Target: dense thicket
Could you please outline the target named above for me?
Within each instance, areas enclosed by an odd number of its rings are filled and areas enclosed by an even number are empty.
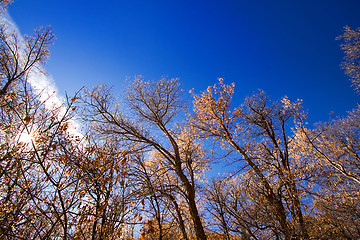
[[[344,118],[320,124],[315,128],[308,128],[301,100],[293,102],[285,97],[274,102],[262,91],[249,97],[239,106],[231,106],[235,85],[226,85],[223,80],[199,94],[193,94],[193,103],[189,105],[177,79],[162,79],[151,83],[137,77],[129,84],[121,102],[117,101],[109,87],[101,86],[81,91],[61,104],[53,101],[50,92],[44,100],[44,92],[35,91],[28,81],[35,76],[49,55],[49,47],[54,37],[49,28],[42,28],[26,39],[0,25],[0,239],[236,239],[360,239],[360,109],[354,109]],[[358,63],[360,31],[346,27],[342,39],[346,57],[343,65],[358,90],[360,81]],[[232,166],[233,171],[225,173],[220,177],[208,179],[204,175],[211,167],[215,158]],[[0,1],[4,10],[10,1]],[[82,127],[81,132],[76,128],[77,124]]]

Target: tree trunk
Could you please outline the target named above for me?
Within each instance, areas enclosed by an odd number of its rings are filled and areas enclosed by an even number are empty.
[[[192,218],[195,230],[196,236],[198,240],[207,240],[206,235],[197,209],[195,199],[195,191],[193,187],[189,184],[188,186],[185,186],[187,191],[188,195],[189,206],[190,214]]]

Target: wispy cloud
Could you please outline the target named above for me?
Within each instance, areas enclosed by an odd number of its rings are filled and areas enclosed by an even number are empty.
[[[28,82],[35,91],[39,96],[41,101],[44,101],[45,107],[50,110],[55,108],[59,108],[60,110],[58,117],[60,119],[66,112],[66,108],[64,105],[65,98],[59,94],[55,83],[51,75],[45,72],[43,67],[38,63],[36,63],[28,74],[27,77]],[[5,33],[10,35],[15,34],[19,48],[20,59],[26,54],[25,49],[25,40],[24,36],[20,32],[19,28],[10,15],[6,10],[5,13],[0,16],[0,24],[3,24],[5,27]],[[69,134],[74,135],[81,136],[79,130],[79,124],[74,121],[69,121],[70,125],[68,129]]]
[[[58,95],[58,90],[53,79],[51,75],[40,70],[43,68],[37,63],[31,70],[28,75],[28,81],[33,88],[40,96],[42,100],[47,100],[45,103],[47,108],[51,108],[55,106],[59,106],[62,105],[63,100],[61,96]],[[20,55],[25,54],[25,39],[21,33],[18,27],[11,17],[7,11],[0,17],[0,23],[6,25],[6,33],[10,35],[11,34],[15,34],[18,41],[17,43],[20,47],[19,51]]]

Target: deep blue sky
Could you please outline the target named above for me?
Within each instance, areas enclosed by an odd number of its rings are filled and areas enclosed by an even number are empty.
[[[31,34],[32,30],[40,25],[51,25],[58,38],[51,48],[52,54],[46,68],[53,77],[60,91],[72,94],[83,86],[90,86],[105,83],[120,91],[124,86],[126,78],[141,74],[148,80],[158,79],[164,76],[179,77],[185,90],[193,88],[198,92],[217,82],[217,77],[223,77],[227,83],[236,82],[236,95],[235,102],[240,103],[246,95],[250,95],[259,88],[264,90],[274,99],[286,95],[291,99],[303,98],[311,122],[329,120],[329,111],[334,111],[336,115],[344,115],[346,111],[355,107],[360,98],[352,89],[348,80],[339,66],[342,60],[342,54],[336,36],[341,34],[345,25],[355,28],[360,27],[360,0],[311,0],[252,1],[232,0],[183,1],[117,0],[100,1],[84,0],[15,0],[8,10],[22,32]]]

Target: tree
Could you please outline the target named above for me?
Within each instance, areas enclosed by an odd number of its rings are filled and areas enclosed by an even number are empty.
[[[63,198],[66,190],[58,188],[64,179],[58,171],[54,158],[59,157],[61,146],[68,141],[68,135],[65,128],[70,117],[71,103],[67,106],[54,106],[50,112],[29,84],[28,77],[34,70],[40,68],[40,63],[44,63],[49,55],[49,47],[54,37],[50,28],[43,28],[35,31],[35,35],[27,37],[23,42],[22,37],[8,29],[5,25],[0,25],[0,103],[1,107],[0,118],[1,133],[0,154],[1,174],[0,172],[1,210],[0,218],[2,237],[9,239],[20,237],[31,238],[43,236],[49,236],[61,226],[66,229],[64,210],[67,206],[56,207],[54,202]],[[2,15],[4,10],[11,1],[1,1]]]
[[[35,35],[26,37],[24,41],[20,35],[8,29],[5,25],[0,25],[0,68],[1,66],[0,75],[0,98],[6,98],[6,93],[8,97],[19,83],[25,79],[35,68],[41,68],[41,63],[45,63],[50,54],[49,47],[52,43],[54,36],[50,28],[42,28],[35,30]]]
[[[184,105],[180,97],[180,92],[178,80],[174,79],[169,80],[163,79],[153,83],[145,82],[138,78],[130,86],[126,98],[127,105],[131,111],[126,116],[112,100],[111,94],[107,88],[103,87],[93,89],[89,94],[89,98],[85,99],[86,105],[92,109],[90,120],[102,124],[100,129],[104,134],[115,135],[124,140],[136,144],[141,148],[156,151],[166,162],[166,166],[168,171],[174,174],[185,199],[187,203],[197,239],[206,239],[205,233],[198,208],[196,202],[196,193],[198,181],[197,175],[205,170],[207,161],[202,153],[196,140],[192,138],[191,130],[180,124],[176,127],[173,122],[178,114],[184,109]]]
[[[311,130],[302,125],[297,128],[295,146],[296,144],[298,158],[310,160],[313,175],[309,180],[317,185],[316,190],[311,193],[314,199],[315,216],[312,220],[313,224],[319,226],[316,231],[311,232],[313,236],[326,236],[327,238],[348,239],[354,239],[359,237],[359,195],[360,174],[359,169],[359,142],[359,107],[349,112],[346,117],[336,119],[329,122],[318,124],[317,128]],[[345,54],[344,61],[342,65],[346,73],[350,78],[356,91],[359,91],[360,75],[359,76],[360,30],[358,29],[354,30],[345,25],[343,34],[337,38],[344,41],[341,47]]]
[[[355,89],[359,92],[360,86],[360,29],[353,30],[349,26],[345,26],[343,35],[341,35],[336,39],[342,39],[344,42],[341,47],[345,54],[344,59],[345,60],[342,65],[342,68],[345,69],[345,73],[349,76],[352,82]]]
[[[231,100],[234,90],[234,85],[224,85],[221,78],[218,86],[208,87],[207,91],[194,96],[194,115],[192,121],[193,126],[199,130],[204,137],[211,137],[231,153],[239,154],[240,167],[245,170],[249,181],[254,183],[253,194],[254,200],[248,200],[257,202],[256,198],[264,202],[263,207],[266,214],[270,214],[275,221],[276,225],[272,230],[277,238],[282,237],[289,239],[296,237],[303,239],[309,238],[302,208],[301,195],[299,188],[301,179],[297,179],[294,160],[291,156],[291,145],[292,139],[288,132],[288,121],[302,121],[305,117],[301,110],[301,101],[291,103],[286,97],[275,103],[271,103],[263,92],[257,95],[247,98],[243,106],[231,110]]]
[[[131,205],[132,200],[130,192],[132,188],[128,181],[129,168],[129,164],[128,160],[131,156],[130,152],[122,148],[121,142],[114,138],[102,138],[93,131],[89,131],[82,144],[76,151],[76,156],[72,162],[72,166],[78,173],[77,178],[81,181],[81,186],[77,191],[78,197],[81,201],[76,212],[75,226],[74,237],[77,239],[114,239],[123,235],[125,225],[133,222],[131,211],[135,210]]]
[[[145,226],[143,228],[142,235],[147,237],[152,236],[153,238],[162,239],[175,238],[174,234],[180,230],[183,239],[189,239],[186,228],[185,213],[186,206],[180,201],[183,199],[182,195],[182,191],[174,174],[168,171],[167,163],[156,151],[151,151],[147,159],[143,156],[138,158],[134,163],[134,182],[138,187],[138,199],[142,199],[142,209],[149,220],[145,222]],[[178,227],[174,227],[175,223]]]
[[[129,202],[127,188],[122,185],[125,167],[120,166],[124,157],[119,146],[115,145],[119,151],[111,151],[113,145],[118,143],[111,137],[106,143],[90,141],[90,137],[79,134],[72,119],[76,109],[76,95],[72,98],[67,97],[66,102],[54,101],[53,93],[48,93],[46,89],[40,91],[33,88],[31,81],[44,71],[41,64],[45,62],[49,55],[49,47],[55,37],[50,28],[43,28],[36,30],[34,35],[24,38],[3,24],[0,28],[0,135],[0,239],[67,239],[75,237],[89,239],[112,239],[121,232],[126,219],[126,215]],[[1,1],[3,10],[10,1]],[[84,231],[87,226],[91,226],[88,232]]]
[[[33,238],[49,237],[58,234],[66,238],[70,225],[69,211],[73,208],[77,200],[73,197],[76,192],[77,184],[73,177],[75,173],[69,164],[75,143],[68,131],[69,121],[71,117],[72,102],[66,108],[64,105],[55,107],[49,112],[45,106],[44,102],[39,100],[39,96],[33,93],[25,81],[22,91],[17,90],[17,99],[4,98],[2,102],[1,114],[1,124],[3,128],[0,152],[2,169],[0,178],[1,206],[2,235],[8,239],[12,239],[16,237]]]
[[[304,159],[312,159],[315,176],[311,180],[317,184],[316,192],[313,193],[315,199],[315,203],[317,218],[314,222],[318,221],[320,226],[318,234],[333,238],[354,239],[359,237],[359,221],[360,211],[359,198],[360,194],[359,189],[360,183],[359,158],[360,148],[358,140],[360,132],[359,109],[354,109],[346,117],[337,119],[327,123],[319,124],[316,129],[310,130],[304,127],[298,128],[297,137],[298,154]]]

